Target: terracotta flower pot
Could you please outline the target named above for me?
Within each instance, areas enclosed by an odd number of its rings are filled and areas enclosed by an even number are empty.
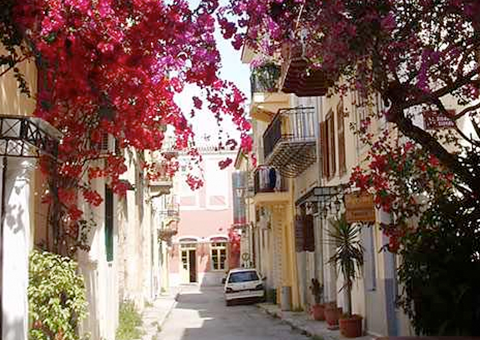
[[[325,307],[325,317],[327,324],[327,328],[330,329],[338,329],[338,325],[339,319],[342,313],[342,308],[335,305],[329,305]]]
[[[311,313],[314,320],[320,321],[324,321],[325,319],[325,305],[323,304],[316,304],[311,307]]]
[[[339,320],[339,326],[341,334],[348,338],[352,338],[359,337],[363,335],[362,326],[362,317],[354,314],[350,317],[341,317]]]

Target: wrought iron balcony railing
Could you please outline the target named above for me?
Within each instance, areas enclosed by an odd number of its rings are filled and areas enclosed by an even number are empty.
[[[316,161],[316,129],[315,108],[311,107],[296,107],[298,108],[283,109],[279,110],[275,117],[267,128],[263,135],[264,154],[266,165],[273,166],[277,168],[284,177],[296,177],[313,163]]]
[[[279,80],[281,73],[280,66],[272,63],[267,63],[267,64],[254,68],[251,73],[250,77],[252,97],[254,93],[266,93],[277,92],[279,88]]]
[[[256,169],[254,173],[254,194],[263,193],[283,192],[288,191],[287,182],[286,178],[280,174],[281,173],[272,167],[263,166]]]
[[[163,210],[160,211],[161,214],[166,217],[171,218],[179,218],[180,213],[179,210],[179,205],[177,204],[173,204],[175,205],[168,206],[167,209]]]

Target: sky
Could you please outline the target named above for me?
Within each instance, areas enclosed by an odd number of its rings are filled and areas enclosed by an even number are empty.
[[[249,65],[241,63],[241,52],[234,49],[229,41],[224,40],[218,28],[215,35],[222,62],[221,74],[221,78],[232,82],[247,96],[247,106],[250,100],[250,70]],[[204,143],[203,136],[210,136],[209,142],[216,143],[216,137],[219,133],[217,123],[212,114],[208,112],[203,112],[198,114],[192,119],[187,116],[193,127],[196,137],[196,142],[199,144]],[[192,97],[198,94],[198,89],[194,86],[187,86],[183,92],[175,97],[176,104],[180,106],[184,113],[190,112],[193,106]],[[238,134],[233,124],[223,121],[224,130],[233,138],[238,138]],[[192,4],[197,1],[192,1]]]

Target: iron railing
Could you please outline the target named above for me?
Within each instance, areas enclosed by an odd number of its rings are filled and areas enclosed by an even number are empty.
[[[298,108],[280,109],[266,130],[263,135],[264,155],[265,159],[268,159],[269,155],[273,152],[277,144],[285,142],[288,143],[298,143],[310,141],[315,138],[315,107],[296,107]]]
[[[10,115],[0,115],[0,156],[25,157],[37,157],[41,154],[43,154],[56,158],[58,153],[58,147],[62,134],[45,121],[37,117],[33,117]]]
[[[173,218],[178,218],[180,214],[179,204],[173,204],[173,205],[169,205],[166,210],[162,210],[161,209],[160,214],[166,217]]]
[[[260,167],[255,170],[254,175],[254,194],[261,193],[284,192],[288,190],[286,178],[282,176],[281,174],[272,167]],[[275,171],[275,175],[270,174],[270,171]]]
[[[257,67],[252,70],[250,78],[251,85],[251,89],[252,97],[254,93],[268,93],[277,92],[279,87],[279,81],[281,73],[281,67],[272,63],[269,63],[262,66]]]

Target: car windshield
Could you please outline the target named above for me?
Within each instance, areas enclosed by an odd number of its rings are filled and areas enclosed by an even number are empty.
[[[259,278],[256,272],[257,271],[247,271],[243,272],[237,272],[231,273],[229,279],[228,283],[238,283],[243,282],[254,281],[259,280]]]

